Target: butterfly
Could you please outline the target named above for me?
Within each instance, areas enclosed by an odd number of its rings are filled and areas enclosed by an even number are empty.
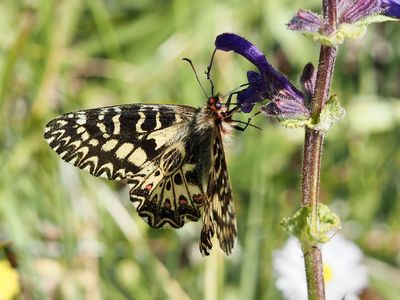
[[[181,105],[141,104],[119,105],[78,111],[64,114],[52,120],[46,125],[44,137],[52,149],[64,160],[96,176],[114,180],[126,180],[129,188],[130,200],[136,204],[138,213],[153,228],[169,227],[180,228],[188,221],[197,221],[202,217],[203,224],[200,236],[199,248],[202,255],[209,255],[212,248],[212,237],[216,234],[220,247],[226,254],[230,254],[234,246],[237,233],[237,228],[231,186],[228,173],[223,140],[235,129],[243,130],[247,127],[239,127],[238,122],[232,119],[232,115],[240,110],[237,106],[229,110],[230,96],[225,104],[223,97],[218,94],[208,98],[206,106],[199,108]]]

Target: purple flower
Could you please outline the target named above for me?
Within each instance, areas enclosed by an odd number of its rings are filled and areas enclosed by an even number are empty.
[[[338,4],[338,23],[353,23],[365,17],[378,14],[382,12],[381,0],[341,0]]]
[[[255,46],[247,40],[240,36],[230,33],[225,33],[217,36],[215,43],[216,49],[224,51],[233,51],[244,57],[251,62],[258,68],[259,72],[252,71],[248,71],[247,75],[249,86],[238,94],[237,99],[242,111],[246,113],[250,112],[255,104],[266,99],[272,100],[261,109],[264,114],[280,117],[303,117],[308,118],[310,115],[309,111],[305,105],[305,95],[295,87],[282,73],[275,69],[270,65],[262,52]]]
[[[304,10],[299,10],[289,23],[287,24],[288,28],[295,31],[314,32],[318,32],[323,26],[323,22],[322,18],[318,15],[310,11]]]
[[[384,10],[384,14],[390,17],[396,18],[400,18],[400,0],[382,0],[381,3],[381,5]]]
[[[395,18],[400,18],[400,0],[340,0],[337,7],[338,13],[338,24],[351,24],[370,16],[381,14]],[[292,30],[304,32],[319,32],[323,33],[324,29],[324,22],[322,17],[310,11],[300,9],[288,24],[288,28]]]

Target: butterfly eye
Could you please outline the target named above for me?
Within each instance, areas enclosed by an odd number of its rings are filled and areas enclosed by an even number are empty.
[[[221,102],[216,102],[215,105],[216,108],[219,109],[223,106],[222,105]]]

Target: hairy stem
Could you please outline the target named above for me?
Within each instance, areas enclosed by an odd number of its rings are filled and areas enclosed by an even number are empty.
[[[323,145],[324,136],[320,132],[307,128],[305,132],[302,177],[302,198],[301,203],[303,207],[312,206],[312,226],[318,227],[318,210],[320,187],[320,174]],[[337,51],[337,47],[321,46],[317,74],[316,87],[314,93],[314,98],[312,104],[312,118],[317,121],[322,108],[328,99]],[[325,292],[322,257],[321,251],[316,244],[310,248],[303,245],[303,250],[307,282],[308,296],[308,300],[321,300],[325,299]],[[324,31],[328,34],[335,30],[337,21],[337,4],[336,0],[323,0],[323,13],[327,26]]]
[[[332,33],[336,28],[337,26],[337,0],[324,0],[322,1],[323,9],[323,15],[327,25],[326,32],[328,34]]]

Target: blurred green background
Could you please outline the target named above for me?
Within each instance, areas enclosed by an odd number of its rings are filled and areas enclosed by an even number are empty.
[[[273,250],[282,246],[288,235],[280,229],[279,221],[300,207],[300,178],[303,131],[283,129],[276,121],[259,116],[253,121],[264,130],[249,129],[243,133],[237,132],[227,153],[238,219],[238,243],[233,254],[226,259],[215,243],[212,257],[202,258],[197,248],[200,224],[190,223],[180,230],[151,230],[138,216],[123,185],[96,178],[63,162],[48,146],[42,137],[45,124],[61,113],[93,107],[136,102],[185,104],[195,106],[204,105],[205,100],[190,67],[180,59],[187,56],[193,60],[203,84],[208,87],[203,71],[209,63],[216,34],[234,32],[243,35],[263,50],[272,64],[296,80],[305,64],[310,61],[317,65],[319,47],[299,34],[286,30],[285,25],[298,7],[320,11],[320,1],[264,0],[239,1],[183,0],[103,0],[22,0],[0,2],[0,239],[11,240],[19,261],[26,299],[281,299],[274,285],[271,255]],[[400,84],[400,26],[396,22],[371,27],[365,37],[340,48],[332,91],[338,95],[347,111],[347,117],[327,135],[323,157],[321,197],[343,219],[343,235],[356,241],[365,253],[371,281],[370,292],[380,299],[397,299],[400,292]],[[242,58],[229,53],[218,53],[213,70],[217,90],[225,93],[246,82],[245,72],[253,67]]]

